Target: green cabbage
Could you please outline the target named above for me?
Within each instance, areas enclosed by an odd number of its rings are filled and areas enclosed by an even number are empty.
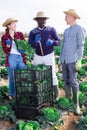
[[[68,109],[71,105],[72,102],[70,101],[72,100],[64,97],[60,97],[62,98],[59,98],[58,102],[58,106],[63,109]]]
[[[43,115],[49,119],[49,120],[54,122],[55,121],[58,119],[59,119],[60,115],[57,109],[53,107],[46,107],[48,108],[44,108],[42,111]]]
[[[80,91],[85,91],[83,92],[87,91],[87,81],[83,81],[85,82],[80,83]]]

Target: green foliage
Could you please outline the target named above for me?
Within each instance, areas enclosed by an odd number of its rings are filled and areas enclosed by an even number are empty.
[[[0,105],[0,118],[6,120],[14,122],[16,121],[16,117],[14,112],[9,104],[3,104],[5,105],[1,104]]]
[[[60,117],[60,115],[58,111],[55,107],[47,107],[46,109],[45,107],[42,111],[43,115],[49,119],[49,120],[53,122],[59,119]]]
[[[58,80],[59,84],[59,88],[64,88],[64,81],[60,79]]]
[[[80,80],[85,77],[87,76],[87,66],[83,67],[79,70],[78,70],[77,74],[77,78]]]
[[[62,47],[61,45],[63,41],[63,39],[61,37],[60,44],[59,46],[54,46],[54,51],[55,55],[60,55]]]
[[[25,122],[21,120],[20,120],[16,122],[16,130],[40,130],[40,126],[38,122],[36,121],[30,121],[32,120]]]
[[[6,114],[7,111],[8,113],[8,107],[4,105],[0,105],[0,115]]]
[[[87,115],[85,116],[82,115],[76,124],[76,130],[87,130]]]
[[[84,56],[87,56],[87,37],[85,38],[84,49]]]
[[[1,77],[5,79],[9,78],[8,77],[8,71],[6,67],[2,68],[1,67],[0,73]]]
[[[0,89],[0,103],[5,102],[4,100],[9,98],[9,90],[8,86],[4,85],[6,86],[1,86]]]
[[[47,66],[44,64],[40,64],[36,66],[34,66],[34,68],[36,71],[47,70],[49,69],[49,66]]]
[[[62,109],[68,109],[72,104],[72,103],[71,99],[66,98],[64,97],[60,97],[58,101],[57,100],[58,106]]]
[[[1,86],[0,89],[0,91],[4,92],[8,92],[9,90],[9,88],[6,84],[5,86]]]
[[[87,59],[85,59],[83,58],[81,62],[83,64],[87,63]]]
[[[25,51],[26,57],[28,61],[32,61],[34,53],[34,49],[32,48],[30,44],[29,45],[27,39],[26,41],[22,40],[20,40],[14,39],[17,47],[18,49],[23,50]]]
[[[55,55],[60,55],[61,51],[61,46],[56,46],[55,45],[54,50]]]
[[[80,86],[80,91],[86,92],[87,90],[87,81],[83,81],[85,82],[81,82],[79,86]]]
[[[86,94],[81,91],[79,91],[79,98],[80,106],[83,105],[85,105],[87,101],[87,97]]]
[[[16,129],[19,130],[24,130],[22,129],[25,123],[24,121],[20,120],[19,119],[16,123]]]
[[[31,46],[30,44],[27,44],[25,52],[27,60],[28,61],[30,61],[30,63],[33,59],[35,51],[34,50]]]
[[[61,73],[57,72],[56,75],[58,80],[59,88],[64,88],[64,81]]]

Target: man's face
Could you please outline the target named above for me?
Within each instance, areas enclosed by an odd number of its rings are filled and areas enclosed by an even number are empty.
[[[66,14],[65,16],[65,20],[67,24],[67,25],[71,25],[72,21],[75,20],[75,17],[69,14]]]
[[[39,27],[41,27],[41,28],[45,26],[46,22],[46,18],[37,18],[36,20],[37,22]]]

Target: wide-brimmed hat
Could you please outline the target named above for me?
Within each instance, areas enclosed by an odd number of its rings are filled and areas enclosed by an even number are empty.
[[[80,19],[80,17],[74,9],[69,9],[68,11],[64,11],[65,14],[68,14],[73,16],[78,19]]]
[[[44,18],[49,19],[49,17],[47,17],[43,11],[39,11],[36,16],[36,17],[33,18],[33,20],[37,20],[39,18]]]
[[[19,21],[12,18],[7,18],[3,24],[1,25],[4,27],[5,27],[9,24],[13,22],[15,22]]]

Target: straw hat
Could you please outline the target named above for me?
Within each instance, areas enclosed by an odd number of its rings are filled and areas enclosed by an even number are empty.
[[[13,18],[10,18],[6,19],[6,21],[1,25],[4,27],[5,27],[9,24],[13,22],[17,22],[19,20],[14,20]]]
[[[33,20],[37,20],[39,18],[44,18],[49,19],[49,17],[47,17],[43,11],[39,11],[36,16],[37,17],[33,18]]]
[[[78,19],[80,19],[79,15],[77,13],[74,9],[69,9],[68,11],[64,11],[65,14],[68,14],[73,16]]]

